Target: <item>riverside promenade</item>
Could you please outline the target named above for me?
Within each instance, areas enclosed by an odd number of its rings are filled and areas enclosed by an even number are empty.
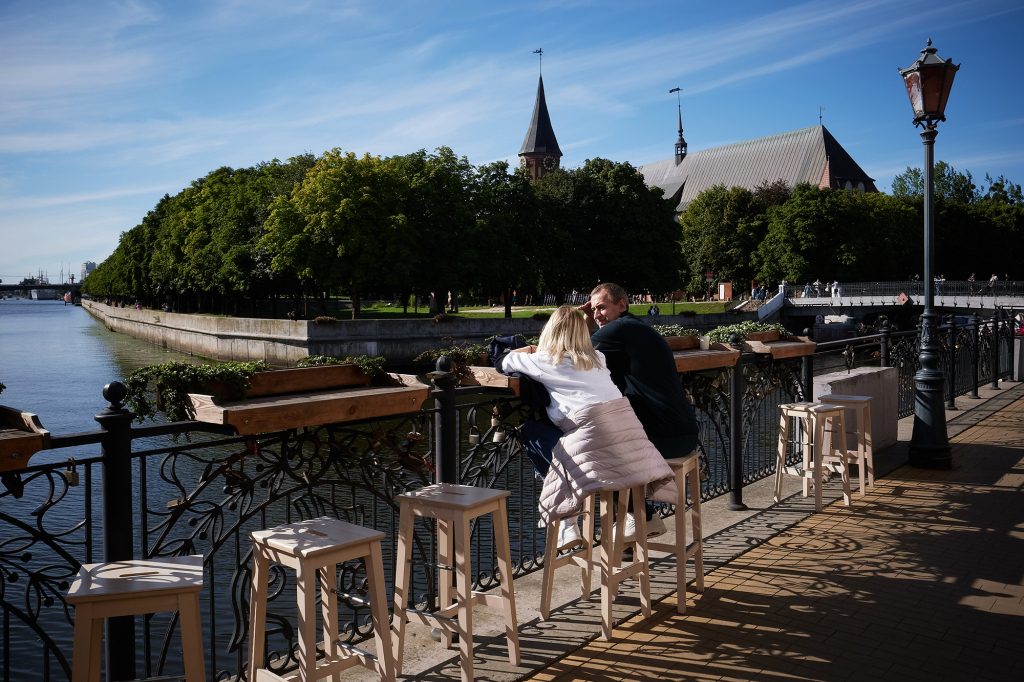
[[[508,664],[500,620],[481,611],[475,621],[476,678],[483,680],[772,680],[1024,680],[1024,384],[1004,381],[999,390],[980,389],[981,399],[957,398],[955,411],[946,411],[955,467],[945,472],[905,466],[913,418],[899,421],[899,443],[876,454],[877,485],[863,497],[854,492],[852,508],[843,506],[835,479],[826,486],[826,508],[815,515],[812,502],[799,496],[799,481],[787,477],[781,505],[771,502],[771,478],[744,488],[747,511],[729,511],[725,497],[704,504],[705,592],[697,595],[690,587],[686,616],[676,614],[674,559],[653,552],[652,577],[654,612],[649,620],[640,617],[634,582],[626,582],[614,607],[618,622],[611,642],[600,641],[599,596],[580,602],[577,573],[566,568],[556,574],[555,608],[547,622],[538,619],[540,575],[532,574],[516,580],[522,662],[517,668]],[[404,679],[458,680],[458,658],[435,642],[425,628],[410,628]]]

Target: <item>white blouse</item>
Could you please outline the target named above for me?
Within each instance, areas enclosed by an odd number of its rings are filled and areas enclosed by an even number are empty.
[[[546,409],[549,418],[556,424],[576,410],[589,405],[606,402],[623,396],[612,380],[602,353],[597,350],[600,366],[590,370],[578,370],[567,355],[558,365],[553,364],[549,353],[538,351],[534,353],[514,352],[507,354],[502,362],[502,368],[506,373],[518,372],[543,384],[551,396],[551,403]]]

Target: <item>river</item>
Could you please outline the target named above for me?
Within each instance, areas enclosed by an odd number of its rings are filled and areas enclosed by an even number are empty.
[[[93,417],[108,406],[102,395],[103,386],[112,381],[122,381],[137,368],[152,364],[173,361],[196,361],[193,357],[161,348],[125,335],[112,332],[79,306],[66,305],[61,301],[33,301],[22,299],[0,299],[0,382],[7,387],[0,396],[0,404],[39,416],[42,425],[54,435],[96,430],[98,426]]]

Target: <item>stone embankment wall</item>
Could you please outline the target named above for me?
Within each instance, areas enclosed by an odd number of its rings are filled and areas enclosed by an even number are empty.
[[[111,330],[150,342],[161,347],[216,360],[263,361],[275,366],[291,366],[307,355],[328,355],[338,357],[364,355],[382,355],[392,362],[406,363],[425,350],[458,344],[479,343],[496,334],[539,335],[545,321],[530,319],[461,318],[439,323],[429,319],[379,320],[347,320],[321,325],[308,320],[294,321],[168,313],[156,310],[113,307],[95,301],[83,300],[82,306]],[[678,324],[706,331],[718,326],[753,319],[751,313],[723,313],[697,316],[663,316],[656,321],[665,324]]]

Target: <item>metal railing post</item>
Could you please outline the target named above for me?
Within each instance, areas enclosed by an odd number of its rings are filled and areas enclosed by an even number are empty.
[[[979,386],[980,362],[980,338],[979,329],[980,321],[977,314],[972,313],[968,322],[972,340],[972,348],[971,352],[973,377],[971,383],[971,392],[970,397],[974,399],[980,398],[978,391]]]
[[[731,510],[741,511],[748,509],[742,499],[743,477],[743,446],[744,440],[742,406],[745,387],[745,380],[743,374],[743,353],[733,368],[730,383],[730,491],[731,495],[729,506]],[[729,340],[735,348],[739,346],[739,340]]]
[[[451,366],[450,361],[445,355],[437,359],[436,370],[427,374],[435,388],[432,394],[435,399],[436,410],[434,419],[435,433],[434,447],[435,451],[435,482],[444,483],[458,483],[458,422],[455,395],[455,390],[457,383],[457,375],[450,371]]]
[[[94,417],[104,432],[101,443],[104,562],[111,562],[134,559],[133,526],[133,501],[136,497],[132,486],[131,455],[132,448],[131,425],[134,414],[123,408],[123,401],[127,393],[125,386],[119,382],[111,382],[104,387],[103,396],[110,404],[107,409]],[[134,617],[121,616],[107,619],[105,643],[106,680],[136,680]]]
[[[998,309],[994,309],[992,317],[991,355],[992,369],[991,389],[999,390],[999,313]]]
[[[880,343],[880,367],[890,367],[891,330],[888,319],[883,317],[880,324],[880,332],[881,336]]]
[[[949,316],[948,332],[949,336],[949,346],[947,374],[948,393],[946,407],[949,410],[956,410],[955,398],[957,394],[956,390],[957,350],[956,352],[957,332],[955,314]]]

